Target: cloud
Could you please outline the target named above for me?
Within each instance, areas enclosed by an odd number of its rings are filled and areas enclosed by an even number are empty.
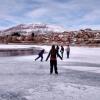
[[[94,23],[98,20],[99,22],[100,16],[100,11],[99,10],[95,10],[93,11],[92,11],[84,16],[84,20],[90,22]]]
[[[47,23],[60,25],[66,28],[67,29],[71,28],[71,29],[81,28],[82,26],[86,27],[88,26],[95,27],[99,28],[100,24],[99,17],[100,19],[100,10],[99,12],[100,6],[100,1],[98,0],[10,0],[10,3],[9,0],[3,0],[1,1],[0,2],[0,19],[2,22],[2,24],[0,20],[0,25],[1,27],[2,25],[6,27],[22,23]]]
[[[47,10],[43,8],[38,8],[38,9],[31,11],[26,14],[26,16],[33,18],[33,17],[36,18],[34,17],[39,17],[40,15],[40,17],[46,14],[47,12]]]

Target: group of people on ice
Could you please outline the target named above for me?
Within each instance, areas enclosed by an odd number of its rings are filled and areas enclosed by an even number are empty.
[[[46,59],[46,62],[50,56],[50,74],[54,73],[53,72],[53,67],[55,71],[55,74],[58,74],[57,65],[57,57],[59,57],[62,61],[64,52],[64,48],[62,45],[60,50],[59,48],[58,44],[57,46],[53,45],[52,44],[51,50],[50,50],[48,55]],[[41,61],[43,61],[43,55],[45,51],[44,49],[40,51],[37,58],[36,57],[35,61],[40,58],[41,58]],[[70,47],[68,44],[66,50],[67,58],[69,58],[70,52]],[[59,52],[59,50],[61,54],[60,56]]]

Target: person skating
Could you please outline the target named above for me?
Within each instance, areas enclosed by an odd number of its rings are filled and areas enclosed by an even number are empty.
[[[36,57],[35,61],[40,58],[41,58],[41,61],[43,61],[43,55],[45,51],[44,49],[40,51],[37,58]]]
[[[70,52],[70,46],[68,44],[66,49],[67,57],[68,58],[69,58]]]
[[[62,58],[59,54],[55,48],[55,45],[52,45],[52,47],[46,59],[46,62],[50,56],[50,74],[54,73],[53,72],[53,67],[55,71],[55,74],[58,74],[57,63],[57,55],[62,61]]]
[[[64,48],[65,47],[61,46],[61,50],[60,51],[63,59]]]

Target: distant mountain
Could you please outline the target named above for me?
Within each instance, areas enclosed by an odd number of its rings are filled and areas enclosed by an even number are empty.
[[[65,29],[59,26],[54,25],[40,24],[27,24],[29,25],[25,24],[22,24],[15,26],[5,30],[4,29],[1,33],[0,31],[1,35],[8,35],[13,33],[14,32],[20,32],[22,34],[27,35],[33,32],[37,34],[43,34],[55,32],[63,32],[64,30]]]

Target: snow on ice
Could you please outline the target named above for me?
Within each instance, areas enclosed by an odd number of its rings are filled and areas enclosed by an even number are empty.
[[[65,51],[64,58],[62,61],[58,58],[58,70],[59,74],[58,75],[52,74],[54,75],[49,75],[49,61],[45,62],[46,61],[40,62],[40,60],[34,61],[35,57],[37,57],[37,55],[25,56],[2,57],[0,57],[0,100],[89,100],[87,99],[94,100],[99,100],[100,98],[100,48],[77,47],[71,47],[71,52],[70,59],[66,59],[66,53]],[[50,49],[50,46],[46,46],[28,45],[0,45],[0,48],[4,49],[13,48],[22,48],[39,47],[44,48],[47,52],[44,56],[44,61]]]

